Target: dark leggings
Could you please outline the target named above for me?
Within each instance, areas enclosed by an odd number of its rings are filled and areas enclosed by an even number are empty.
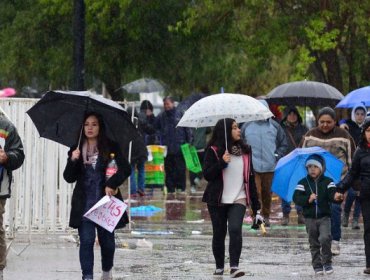
[[[361,207],[363,217],[364,227],[364,237],[365,249],[366,263],[366,267],[369,268],[370,266],[370,200],[366,198],[360,197]]]
[[[209,211],[212,223],[213,231],[212,247],[213,253],[216,263],[216,269],[224,269],[225,251],[225,241],[227,230],[228,228],[229,234],[229,247],[230,263],[230,267],[238,267],[241,253],[242,245],[242,226],[244,215],[246,210],[246,206],[239,204],[227,204],[220,206],[214,206],[208,205],[208,211]]]

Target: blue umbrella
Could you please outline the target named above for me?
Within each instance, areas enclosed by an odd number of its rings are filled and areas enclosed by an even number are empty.
[[[360,103],[364,104],[366,107],[370,106],[370,86],[366,86],[352,91],[345,96],[336,106],[336,108],[352,108],[359,104]]]
[[[333,179],[334,183],[338,183],[341,179],[341,175],[344,163],[329,152],[320,147],[311,147],[307,148],[297,148],[290,153],[279,160],[276,166],[272,184],[272,191],[289,203],[291,200],[298,181],[307,175],[305,163],[309,155],[318,154],[324,158],[326,167],[325,175]]]

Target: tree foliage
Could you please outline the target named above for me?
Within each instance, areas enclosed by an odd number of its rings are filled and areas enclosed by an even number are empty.
[[[114,99],[122,99],[122,92],[116,90],[124,84],[142,77],[158,78],[169,86],[171,95],[185,96],[193,90],[207,87],[215,93],[223,86],[226,92],[241,92],[256,96],[266,94],[277,85],[289,81],[307,79],[326,82],[336,87],[344,93],[361,86],[368,85],[370,80],[370,24],[368,18],[370,11],[370,2],[350,0],[301,1],[289,0],[274,1],[234,0],[201,0],[197,1],[159,0],[85,0],[86,9],[85,76],[87,88],[100,89],[103,82]],[[70,88],[73,78],[73,39],[72,35],[73,1],[53,0],[1,0],[0,5],[0,85],[13,84],[19,89],[27,84],[41,89]]]

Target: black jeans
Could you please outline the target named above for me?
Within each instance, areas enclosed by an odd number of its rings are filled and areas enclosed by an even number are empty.
[[[184,159],[182,153],[177,153],[179,154],[170,154],[165,157],[165,163],[164,161],[166,177],[165,178],[165,183],[167,187],[169,193],[173,193],[177,189],[183,191],[185,191],[186,187],[186,168]]]
[[[366,267],[370,269],[370,200],[367,198],[360,197],[361,207],[364,225],[364,237],[365,249],[366,263]]]
[[[242,245],[242,226],[244,215],[246,210],[246,206],[239,204],[227,204],[220,206],[214,206],[208,205],[208,211],[209,211],[212,223],[213,231],[212,247],[213,253],[216,263],[216,269],[224,269],[225,251],[225,240],[228,227],[229,235],[229,247],[230,263],[230,267],[238,267],[241,253]]]

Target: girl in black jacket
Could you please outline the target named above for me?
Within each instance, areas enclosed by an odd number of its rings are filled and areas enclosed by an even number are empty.
[[[67,164],[63,174],[65,180],[69,183],[77,182],[73,191],[70,221],[70,226],[78,229],[80,240],[80,249],[79,254],[83,280],[93,279],[95,231],[97,231],[99,243],[101,248],[101,258],[103,274],[102,279],[107,280],[112,279],[112,271],[115,248],[115,244],[114,231],[111,233],[83,216],[89,209],[105,195],[114,196],[123,200],[118,188],[130,174],[131,170],[128,162],[123,158],[118,144],[111,141],[105,136],[104,124],[100,115],[93,113],[88,113],[84,119],[82,136],[80,146],[69,151]],[[106,171],[109,160],[110,154],[113,154],[118,168],[115,174],[106,180]],[[128,221],[126,212],[116,228],[124,226]]]
[[[343,193],[349,189],[353,184],[356,179],[360,179],[360,201],[364,224],[364,238],[365,246],[366,264],[366,268],[364,271],[365,274],[370,274],[370,119],[366,119],[364,125],[363,123],[360,141],[354,155],[351,168],[343,180],[339,183],[338,188],[339,192]]]
[[[225,248],[225,239],[228,228],[230,239],[229,251],[230,257],[230,277],[234,278],[243,276],[246,273],[238,268],[242,245],[242,225],[245,212],[247,206],[251,205],[253,212],[256,216],[256,219],[262,223],[263,219],[259,214],[260,205],[257,194],[251,157],[251,150],[249,146],[245,145],[241,139],[241,133],[234,119],[219,119],[214,129],[212,137],[208,144],[205,155],[203,170],[204,176],[208,183],[203,196],[203,202],[207,203],[208,210],[211,218],[213,229],[212,249],[216,263],[216,270],[214,275],[223,275],[224,270]]]

